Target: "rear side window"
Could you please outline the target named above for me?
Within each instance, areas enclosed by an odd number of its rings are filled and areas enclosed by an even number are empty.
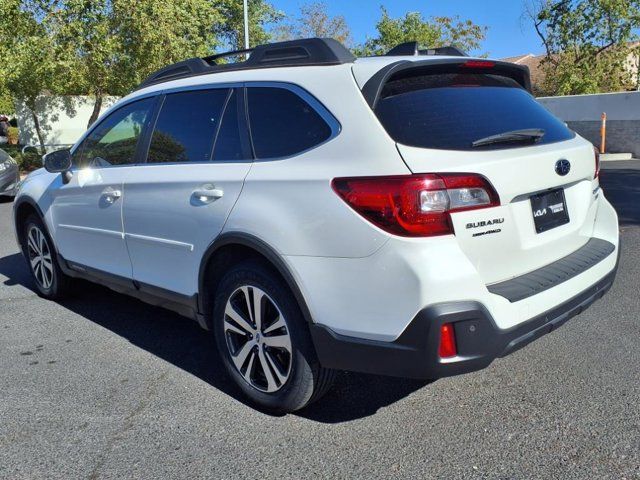
[[[440,73],[416,75],[390,81],[385,85],[375,109],[375,113],[391,137],[401,144],[423,148],[454,150],[480,150],[509,148],[526,146],[526,143],[497,143],[480,147],[472,147],[473,142],[494,135],[516,130],[533,129],[544,129],[544,136],[535,144],[545,144],[571,139],[574,135],[565,124],[546,110],[525,90],[509,78],[497,75],[472,73]]]
[[[214,140],[224,105],[229,93],[229,89],[213,89],[174,93],[167,95],[162,106],[153,132],[148,155],[148,163],[206,162],[211,160]]]
[[[327,123],[313,107],[297,94],[287,89],[270,87],[249,87],[247,91],[251,134],[256,158],[264,159],[291,156],[302,152],[316,146],[330,138],[332,132],[331,128]]]

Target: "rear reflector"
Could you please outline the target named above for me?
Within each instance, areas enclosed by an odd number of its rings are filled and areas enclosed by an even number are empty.
[[[447,323],[440,326],[440,340],[439,349],[438,353],[440,358],[449,358],[457,356],[457,352],[455,340],[455,336],[453,324]]]
[[[366,219],[387,232],[406,237],[421,237],[454,234],[450,213],[498,206],[500,203],[498,195],[490,183],[482,175],[461,173],[440,173],[400,176],[337,178],[332,181],[332,188],[347,204]]]

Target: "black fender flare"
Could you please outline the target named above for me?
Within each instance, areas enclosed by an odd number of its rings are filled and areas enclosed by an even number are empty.
[[[265,242],[254,235],[242,232],[227,232],[220,235],[207,249],[202,258],[199,271],[198,286],[198,308],[201,314],[208,315],[204,306],[204,291],[206,267],[213,256],[220,248],[230,245],[240,245],[254,250],[267,259],[283,278],[294,295],[304,317],[308,324],[314,324],[310,311],[293,275],[277,250]]]

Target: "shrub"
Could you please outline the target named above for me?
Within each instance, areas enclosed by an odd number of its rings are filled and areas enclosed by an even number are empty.
[[[20,145],[15,145],[5,144],[0,147],[15,160],[19,167],[20,171],[27,173],[42,167],[42,156],[33,151],[28,151],[23,154]]]
[[[42,167],[42,156],[32,151],[28,151],[24,153],[18,153],[13,157],[16,161],[21,171],[26,172],[30,172],[37,169]]]
[[[19,140],[19,132],[18,128],[11,126],[13,127],[9,127],[8,132],[8,143],[11,145],[17,145]]]

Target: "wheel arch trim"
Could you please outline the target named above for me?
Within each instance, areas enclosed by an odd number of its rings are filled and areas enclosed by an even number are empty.
[[[254,235],[243,232],[226,232],[219,236],[207,249],[202,258],[199,271],[198,286],[198,307],[201,314],[208,315],[204,306],[204,289],[206,277],[205,276],[206,268],[214,254],[223,247],[231,245],[236,245],[249,248],[266,258],[282,277],[292,292],[298,304],[307,323],[314,324],[313,319],[305,299],[290,269],[279,253],[275,249],[265,242]]]

